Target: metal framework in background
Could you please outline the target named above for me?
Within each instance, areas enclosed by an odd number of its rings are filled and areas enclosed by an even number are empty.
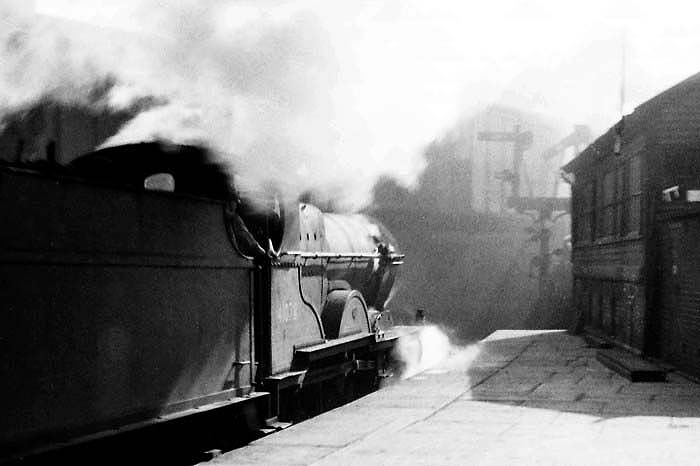
[[[549,197],[533,196],[531,192],[526,196],[521,196],[520,180],[522,175],[522,163],[525,151],[531,147],[533,142],[533,135],[531,131],[521,131],[520,125],[515,125],[512,132],[483,131],[478,133],[477,138],[482,141],[509,143],[513,145],[512,170],[504,170],[495,175],[498,179],[511,185],[511,194],[508,199],[507,205],[520,213],[525,213],[533,217],[533,225],[527,228],[526,232],[530,234],[530,240],[539,242],[539,253],[532,259],[531,266],[538,268],[538,296],[542,297],[549,282],[551,271],[552,256],[556,251],[550,251],[550,241],[552,234],[551,227],[557,219],[569,213],[569,198],[556,197],[559,186],[560,176],[555,177],[552,193]],[[587,145],[591,139],[591,131],[586,125],[575,125],[573,132],[554,145],[544,151],[541,155],[546,161],[550,161],[558,157],[557,167],[559,166],[566,150],[572,147],[577,155],[581,147]]]

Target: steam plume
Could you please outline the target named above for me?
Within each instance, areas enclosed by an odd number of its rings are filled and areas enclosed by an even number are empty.
[[[312,14],[301,12],[278,12],[277,16],[265,15],[247,3],[218,0],[189,0],[170,5],[152,0],[143,2],[127,2],[120,13],[127,20],[115,28],[97,27],[72,20],[58,20],[54,17],[28,14],[17,6],[6,6],[0,13],[4,26],[0,33],[0,112],[13,111],[46,100],[123,109],[146,97],[155,103],[128,122],[106,145],[157,140],[206,145],[231,166],[241,184],[256,187],[272,181],[277,189],[291,197],[311,188],[322,192],[332,186],[342,186],[350,178],[336,152],[338,135],[333,125],[330,91],[334,84],[336,65],[325,32]],[[104,81],[112,84],[97,100],[94,90]]]
[[[315,190],[350,195],[367,193],[378,175],[389,172],[405,184],[413,181],[422,167],[421,149],[464,113],[491,103],[521,107],[560,119],[566,125],[586,123],[599,133],[619,119],[617,87],[619,80],[619,29],[622,23],[629,34],[628,101],[637,104],[698,70],[694,52],[700,44],[692,13],[649,1],[635,2],[635,8],[594,0],[575,10],[550,2],[525,3],[512,0],[476,4],[455,0],[445,0],[438,5],[418,0],[388,0],[381,2],[323,2],[319,0],[186,0],[170,2],[151,0],[0,0],[0,113],[47,99],[124,108],[145,97],[161,104],[133,120],[112,143],[148,138],[175,138],[175,142],[204,141],[232,164],[239,175],[259,184],[261,179],[275,179],[290,191]],[[114,84],[108,94],[91,92],[105,82]],[[35,16],[31,4],[51,16]]]
[[[466,369],[479,353],[479,345],[471,345],[460,347],[452,344],[447,334],[436,325],[428,325],[420,328],[416,333],[399,339],[393,355],[403,364],[401,378],[409,378],[427,370],[449,369]]]

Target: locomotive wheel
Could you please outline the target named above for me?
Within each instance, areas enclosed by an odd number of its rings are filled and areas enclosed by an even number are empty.
[[[328,294],[327,300],[321,315],[325,333],[327,338],[332,339],[339,338],[350,335],[370,331],[367,307],[361,293],[356,290],[334,290]]]

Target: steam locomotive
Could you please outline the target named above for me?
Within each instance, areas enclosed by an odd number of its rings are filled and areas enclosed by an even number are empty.
[[[102,149],[83,156],[63,167],[0,165],[0,212],[6,223],[0,231],[0,355],[0,458],[8,458],[68,440],[88,438],[224,406],[253,406],[260,420],[291,418],[302,394],[331,381],[369,391],[388,370],[391,350],[406,329],[392,327],[386,305],[402,258],[391,235],[382,225],[363,215],[328,214],[307,203],[286,204],[270,197],[266,202],[249,202],[234,191],[225,170],[200,147],[144,143]]]

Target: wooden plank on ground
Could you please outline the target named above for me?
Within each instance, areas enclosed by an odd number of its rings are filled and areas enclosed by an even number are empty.
[[[598,349],[596,356],[597,360],[612,370],[634,382],[661,382],[666,381],[666,371],[658,366],[649,362],[644,359],[629,352],[619,349]]]

